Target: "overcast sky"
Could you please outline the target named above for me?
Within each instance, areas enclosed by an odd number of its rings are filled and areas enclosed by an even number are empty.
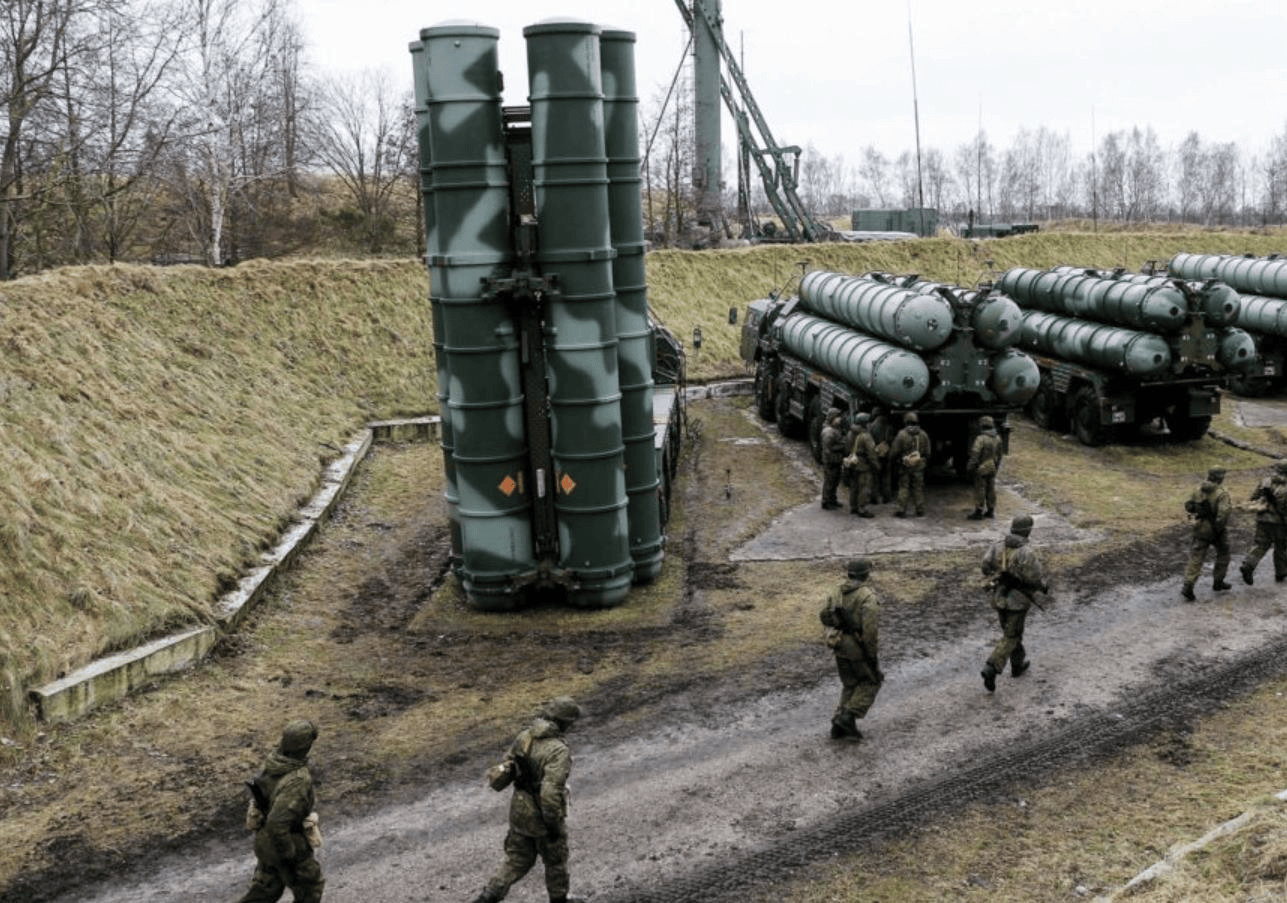
[[[909,20],[911,24],[922,148],[936,147],[948,154],[972,139],[981,125],[994,145],[1006,148],[1021,128],[1045,127],[1070,137],[1074,152],[1083,153],[1110,131],[1152,126],[1164,148],[1173,148],[1192,130],[1208,142],[1237,142],[1245,152],[1259,153],[1287,129],[1287,2],[1280,0],[894,0],[887,2],[839,2],[835,0],[723,0],[726,42],[743,57],[746,79],[779,145],[814,145],[822,154],[855,163],[869,143],[891,157],[916,147]],[[460,18],[499,28],[506,105],[526,103],[524,26],[552,18],[580,19],[635,32],[639,95],[646,106],[663,95],[683,57],[688,32],[674,0],[474,0],[459,3],[401,0],[297,0],[314,62],[323,70],[387,68],[410,85],[409,45],[425,27]],[[730,157],[734,136],[725,124],[725,155]]]

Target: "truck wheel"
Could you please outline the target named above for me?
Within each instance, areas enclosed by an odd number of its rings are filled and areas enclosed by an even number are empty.
[[[821,432],[824,425],[820,399],[816,394],[807,406],[807,417],[806,421],[808,438],[812,454],[816,463],[821,464],[823,459],[821,437]]]
[[[1061,399],[1057,392],[1044,379],[1029,404],[1028,409],[1029,415],[1036,425],[1044,429],[1061,432],[1066,428],[1066,418]]]
[[[1094,447],[1104,444],[1109,436],[1109,431],[1100,422],[1100,411],[1097,397],[1093,388],[1085,387],[1077,392],[1073,399],[1071,416],[1073,431],[1080,442],[1087,446]]]
[[[773,401],[772,384],[767,367],[762,360],[757,365],[754,384],[757,412],[762,419],[767,422],[773,422],[776,418],[776,411]]]
[[[799,425],[795,418],[790,414],[789,405],[789,391],[785,378],[779,378],[776,385],[776,390],[774,394],[775,400],[777,429],[781,435],[788,438],[795,438],[799,432]]]

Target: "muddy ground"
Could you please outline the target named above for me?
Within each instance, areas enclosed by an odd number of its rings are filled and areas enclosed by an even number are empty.
[[[329,695],[354,726],[343,742],[325,733],[314,755],[327,839],[321,854],[329,902],[472,900],[499,861],[507,798],[484,789],[479,776],[522,723],[476,724],[449,738],[424,736],[424,750],[391,771],[356,747],[387,718],[455,693],[486,695],[479,661],[503,662],[555,694],[562,684],[543,671],[553,661],[587,676],[624,661],[620,676],[582,699],[587,713],[570,736],[575,756],[571,832],[574,895],[593,901],[746,900],[843,852],[934,820],[972,801],[1009,798],[1015,787],[1058,768],[1074,768],[1193,719],[1287,668],[1283,597],[1265,561],[1253,587],[1237,581],[1236,561],[1250,539],[1247,519],[1235,531],[1234,591],[1212,594],[1208,570],[1195,605],[1180,603],[1177,590],[1188,534],[1183,523],[1097,553],[1083,566],[1055,574],[1053,596],[1029,616],[1027,645],[1035,667],[1021,679],[1001,678],[995,695],[984,692],[978,670],[996,635],[973,575],[963,579],[955,552],[974,560],[1002,525],[964,521],[970,506],[963,487],[937,486],[924,519],[895,520],[885,505],[875,521],[820,510],[814,498],[795,505],[722,556],[708,538],[690,530],[671,555],[683,558],[688,590],[656,627],[579,634],[407,634],[424,594],[404,589],[441,579],[446,537],[433,514],[405,533],[388,523],[370,529],[397,536],[397,548],[367,546],[372,568],[334,575],[353,584],[352,605],[331,615],[282,607],[259,618],[247,637],[230,640],[197,680],[241,681],[247,694],[271,692],[270,706]],[[885,606],[880,663],[888,679],[866,720],[863,743],[830,741],[826,730],[838,687],[829,653],[815,642],[798,643],[739,670],[697,669],[687,676],[651,677],[631,652],[659,639],[713,658],[723,627],[707,596],[735,591],[751,606],[772,606],[754,584],[755,569],[775,561],[813,559],[830,573],[845,556],[858,553],[905,554],[908,572],[933,583],[932,604]],[[96,903],[230,900],[239,895],[253,868],[239,803],[226,790],[263,755],[263,738],[248,730],[228,740],[232,761],[201,760],[184,769],[191,817],[169,829],[103,846],[66,824],[35,841],[42,854],[6,890],[2,899]],[[315,675],[259,676],[254,662],[269,635],[286,635],[302,618],[327,628],[330,644],[364,647],[370,670],[360,692],[332,685]],[[1050,553],[1103,539],[1025,497],[1023,486],[1003,485],[1002,520],[1021,511],[1035,515],[1034,544]],[[804,444],[784,441],[769,426],[741,441],[770,444],[797,477],[816,477]],[[678,485],[687,506],[700,506],[731,476],[696,473],[690,460]],[[1087,862],[1075,882],[1093,892],[1125,883],[1119,864]],[[545,900],[539,868],[507,898],[517,901]],[[359,483],[336,520],[370,518]],[[146,806],[149,782],[123,779],[121,795]],[[144,706],[177,689],[160,684]],[[326,559],[309,555],[299,567],[317,566]],[[728,494],[756,491],[737,481]],[[64,862],[47,866],[51,850]]]

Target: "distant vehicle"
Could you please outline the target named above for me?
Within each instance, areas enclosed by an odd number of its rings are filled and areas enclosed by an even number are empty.
[[[964,477],[969,447],[983,415],[991,415],[1008,450],[1008,415],[1017,411],[1037,392],[1038,368],[1028,355],[1011,347],[1017,341],[1021,312],[1011,300],[987,287],[973,290],[926,282],[916,277],[875,273],[857,277],[815,270],[802,276],[798,296],[761,298],[748,304],[739,348],[742,359],[755,367],[755,395],[758,414],[786,436],[809,438],[814,459],[821,461],[820,434],[825,414],[834,407],[849,415],[879,407],[889,412],[900,427],[902,413],[915,412],[932,441],[931,467],[950,467]]]
[[[1175,441],[1191,441],[1204,436],[1220,406],[1219,389],[1227,374],[1246,372],[1255,365],[1255,344],[1250,335],[1234,326],[1239,300],[1236,293],[1211,281],[1204,283],[1074,267],[1059,267],[1047,271],[1014,267],[999,278],[996,285],[1025,309],[1019,344],[1031,353],[1041,371],[1041,385],[1027,407],[1032,418],[1040,427],[1060,431],[1070,428],[1082,444],[1093,446],[1129,438],[1153,423],[1164,427]]]

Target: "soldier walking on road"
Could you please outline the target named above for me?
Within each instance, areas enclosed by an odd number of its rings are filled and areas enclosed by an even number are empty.
[[[1287,461],[1280,460],[1275,465],[1273,474],[1262,481],[1253,492],[1250,499],[1257,513],[1253,546],[1247,553],[1240,567],[1240,571],[1243,581],[1249,585],[1253,584],[1253,573],[1261,558],[1272,546],[1275,580],[1280,582],[1287,578]]]
[[[872,492],[873,475],[880,468],[875,444],[869,432],[870,415],[861,412],[853,418],[853,425],[847,438],[846,455],[844,462],[849,488],[849,509],[851,514],[866,518],[875,517],[866,507]]]
[[[1213,591],[1223,591],[1231,588],[1225,579],[1231,557],[1227,531],[1228,522],[1233,507],[1229,492],[1222,486],[1226,470],[1213,466],[1185,504],[1185,510],[1194,520],[1189,559],[1185,570],[1181,595],[1187,601],[1195,601],[1194,586],[1199,576],[1208,548],[1213,547],[1215,551],[1213,574]]]
[[[899,517],[906,517],[909,503],[914,506],[916,516],[923,516],[925,512],[924,481],[930,455],[930,438],[920,427],[917,414],[910,412],[904,415],[904,426],[894,438],[890,451],[892,466],[898,469],[898,486],[895,515]]]
[[[823,482],[821,507],[826,510],[833,510],[840,507],[837,492],[840,482],[845,452],[845,435],[842,429],[842,417],[840,411],[832,411],[828,416],[826,423],[821,432],[821,443],[823,463]]]
[[[998,613],[1002,634],[981,673],[985,687],[990,693],[995,691],[995,680],[1009,661],[1012,677],[1019,677],[1031,667],[1023,643],[1026,615],[1037,591],[1050,593],[1046,576],[1039,554],[1027,543],[1034,521],[1027,514],[1012,519],[1009,533],[1002,542],[994,544],[985,555],[980,568],[988,578],[992,592],[991,604]]]
[[[966,472],[972,477],[976,507],[967,519],[976,520],[995,517],[996,501],[995,481],[1002,457],[1002,443],[996,431],[992,416],[984,415],[979,422],[980,431],[971,444]]]
[[[831,738],[836,739],[862,739],[855,720],[863,718],[875,699],[884,678],[878,666],[878,639],[880,604],[875,592],[865,583],[872,567],[866,558],[848,561],[846,570],[847,580],[830,594],[820,614],[820,619],[827,628],[827,645],[833,650],[842,688],[840,700],[831,720]]]
[[[279,746],[266,759],[260,774],[249,785],[253,796],[247,814],[247,827],[255,832],[254,848],[257,864],[250,888],[238,903],[276,903],[288,886],[299,903],[319,903],[325,883],[313,850],[322,843],[314,808],[315,796],[307,756],[317,735],[317,727],[309,720],[294,720],[285,725]]]
[[[569,903],[568,841],[566,827],[568,798],[566,785],[571,768],[571,754],[563,736],[580,715],[580,708],[570,697],[557,697],[544,704],[531,725],[517,736],[501,763],[488,770],[487,781],[497,792],[513,784],[514,788],[509,813],[509,827],[504,843],[505,863],[472,903],[496,903],[504,898],[512,885],[526,875],[539,855],[544,865],[546,886],[551,903]]]

